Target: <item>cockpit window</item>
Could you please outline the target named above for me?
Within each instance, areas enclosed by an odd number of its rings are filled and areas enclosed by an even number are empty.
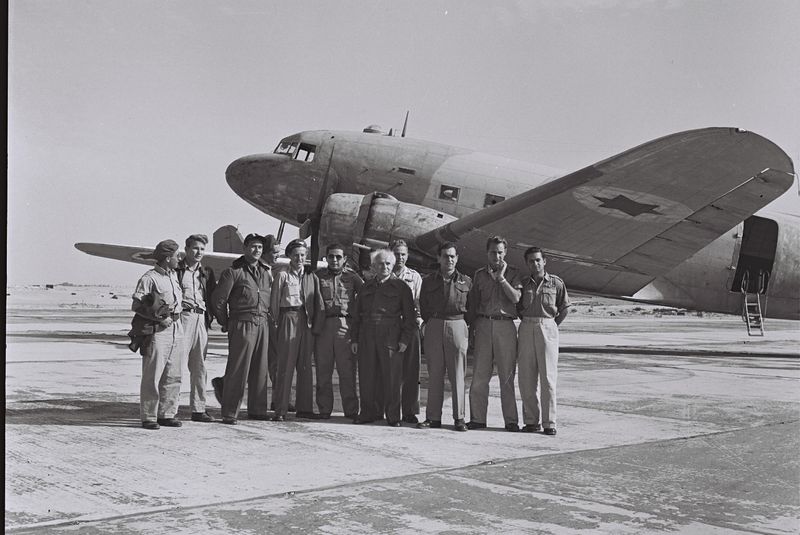
[[[298,142],[281,141],[274,151],[275,154],[280,154],[292,156],[294,155],[296,151],[298,146]]]
[[[317,146],[305,143],[300,143],[299,147],[295,155],[295,159],[304,161],[308,162],[312,162],[314,158],[316,147]]]

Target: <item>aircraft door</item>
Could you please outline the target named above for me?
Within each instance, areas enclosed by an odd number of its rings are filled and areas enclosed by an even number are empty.
[[[735,274],[729,291],[766,294],[775,258],[778,239],[778,224],[773,220],[755,216],[751,216],[744,221],[744,227]]]

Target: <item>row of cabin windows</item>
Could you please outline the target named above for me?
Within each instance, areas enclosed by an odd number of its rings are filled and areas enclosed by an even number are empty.
[[[442,200],[454,202],[458,202],[460,194],[460,188],[446,185],[441,185],[439,193],[439,199]],[[491,194],[486,194],[484,200],[484,207],[491,206],[505,200],[505,197]]]
[[[308,162],[312,162],[315,156],[316,146],[308,143],[281,141],[273,153],[286,155],[296,160]]]

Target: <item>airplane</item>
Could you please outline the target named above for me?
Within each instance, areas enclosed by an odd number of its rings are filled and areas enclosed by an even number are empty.
[[[460,269],[469,274],[486,263],[486,238],[499,234],[509,240],[508,262],[524,268],[523,251],[534,244],[545,250],[550,271],[564,278],[568,288],[577,292],[702,311],[742,314],[750,330],[763,332],[762,317],[800,320],[800,216],[771,209],[770,204],[783,195],[798,196],[790,189],[796,178],[792,161],[778,146],[758,134],[737,128],[712,127],[671,134],[643,144],[572,173],[534,164],[405,136],[406,124],[400,136],[372,124],[361,132],[322,130],[300,132],[283,138],[271,153],[247,155],[232,162],[226,170],[226,182],[241,198],[267,215],[300,227],[300,238],[311,238],[311,260],[320,260],[320,250],[328,243],[352,244],[351,262],[368,268],[368,252],[400,237],[409,243],[409,265],[426,270],[435,269],[437,246],[450,240],[458,244]],[[105,244],[75,244],[80,250],[103,256],[138,262]]]

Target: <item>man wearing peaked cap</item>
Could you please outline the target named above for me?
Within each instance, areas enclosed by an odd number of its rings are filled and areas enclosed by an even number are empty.
[[[210,309],[211,295],[215,287],[215,276],[211,269],[201,265],[208,239],[206,235],[194,234],[185,239],[185,257],[180,261],[176,273],[183,295],[181,319],[184,335],[184,350],[190,374],[190,402],[192,414],[191,420],[201,422],[210,422],[214,420],[206,411],[206,388],[207,376],[205,362],[207,352],[208,332],[212,317]]]
[[[264,241],[259,234],[248,234],[244,241],[244,255],[233,262],[231,266],[223,271],[212,297],[212,308],[220,325],[228,331],[229,349],[222,391],[222,412],[223,424],[237,424],[239,410],[246,386],[248,391],[247,412],[250,419],[267,420],[268,381],[267,362],[269,339],[269,307],[272,278],[271,268],[262,260]]]
[[[157,429],[161,426],[180,427],[182,423],[175,418],[178,409],[181,375],[182,325],[179,320],[182,306],[182,293],[174,270],[178,265],[178,244],[172,240],[165,240],[158,243],[153,252],[147,256],[156,260],[156,265],[141,277],[133,294],[132,310],[145,321],[151,324],[153,333],[145,337],[141,350],[142,356],[142,378],[140,390],[140,407],[143,429]],[[145,305],[146,297],[160,300],[164,305],[162,315],[154,316],[151,308]]]

